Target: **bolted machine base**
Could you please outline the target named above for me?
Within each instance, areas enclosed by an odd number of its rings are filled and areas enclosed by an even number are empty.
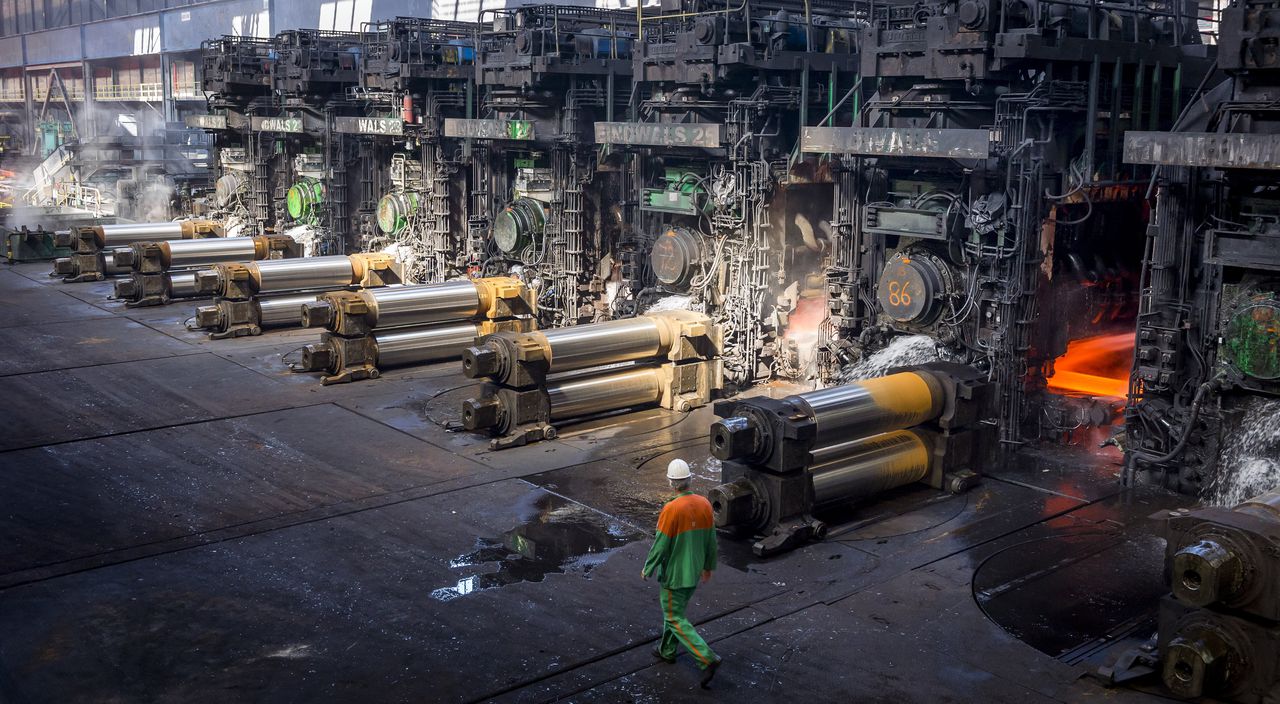
[[[213,305],[197,307],[195,319],[195,327],[212,330],[208,335],[209,339],[227,339],[245,336],[261,335],[261,330],[258,307],[250,300],[224,300],[216,301]]]
[[[102,281],[105,277],[102,256],[99,252],[90,253],[76,252],[66,258],[55,260],[54,265],[54,274],[63,276],[64,283],[72,283]]]
[[[126,307],[142,307],[166,305],[171,301],[170,296],[171,292],[168,277],[164,274],[144,274],[135,272],[128,278],[116,281],[114,287],[115,297],[126,301]]]
[[[1170,596],[1161,600],[1159,620],[1159,648],[1162,680],[1171,693],[1182,698],[1210,697],[1245,704],[1270,704],[1275,701],[1274,693],[1280,685],[1280,626],[1181,604]]]

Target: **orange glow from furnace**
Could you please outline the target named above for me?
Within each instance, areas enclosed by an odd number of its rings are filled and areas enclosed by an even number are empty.
[[[1048,387],[1058,391],[1100,397],[1124,398],[1128,391],[1128,383],[1134,345],[1134,334],[1130,332],[1085,338],[1068,342],[1067,353],[1054,361],[1054,372],[1047,380]]]
[[[826,299],[818,297],[800,298],[795,309],[788,317],[788,326],[784,336],[788,339],[797,340],[807,337],[816,337],[824,320],[827,318]]]

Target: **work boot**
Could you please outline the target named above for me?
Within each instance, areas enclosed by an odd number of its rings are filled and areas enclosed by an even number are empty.
[[[715,675],[718,668],[722,662],[722,658],[718,658],[706,666],[700,684],[701,688],[706,689],[710,689],[710,684]]]
[[[655,645],[652,649],[653,656],[667,664],[673,664],[677,661],[675,657],[667,657],[662,654],[659,646]]]

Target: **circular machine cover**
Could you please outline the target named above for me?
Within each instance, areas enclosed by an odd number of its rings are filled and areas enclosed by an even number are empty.
[[[1255,297],[1235,310],[1227,322],[1223,342],[1224,357],[1239,372],[1249,377],[1262,380],[1272,380],[1280,378],[1280,304],[1273,295],[1269,294]]]
[[[324,202],[325,189],[324,184],[318,179],[311,177],[304,177],[291,186],[287,193],[286,203],[289,216],[295,220],[305,220],[313,218],[317,214],[319,206]]]
[[[237,173],[229,173],[218,178],[215,184],[215,197],[218,207],[227,207],[243,189],[245,182],[243,178]]]
[[[885,314],[897,322],[926,326],[936,320],[942,308],[939,294],[944,293],[949,287],[949,277],[944,265],[927,252],[908,249],[895,253],[886,264],[880,276],[877,286],[877,298]]]
[[[493,240],[500,250],[513,255],[541,238],[545,222],[545,214],[542,206],[539,202],[529,198],[518,198],[510,203],[496,218],[492,230]]]
[[[667,287],[674,289],[682,289],[688,285],[696,273],[701,260],[701,242],[699,236],[682,227],[669,227],[655,241],[650,252],[650,264],[658,281]]]
[[[410,217],[417,212],[419,205],[419,194],[412,192],[386,194],[379,202],[377,213],[377,221],[380,229],[387,234],[395,234],[403,230],[406,226]]]

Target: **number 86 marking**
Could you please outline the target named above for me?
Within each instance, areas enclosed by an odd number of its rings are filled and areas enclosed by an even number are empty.
[[[909,291],[909,283],[903,283],[896,281],[889,281],[889,294],[888,299],[891,306],[910,306],[912,300]]]

